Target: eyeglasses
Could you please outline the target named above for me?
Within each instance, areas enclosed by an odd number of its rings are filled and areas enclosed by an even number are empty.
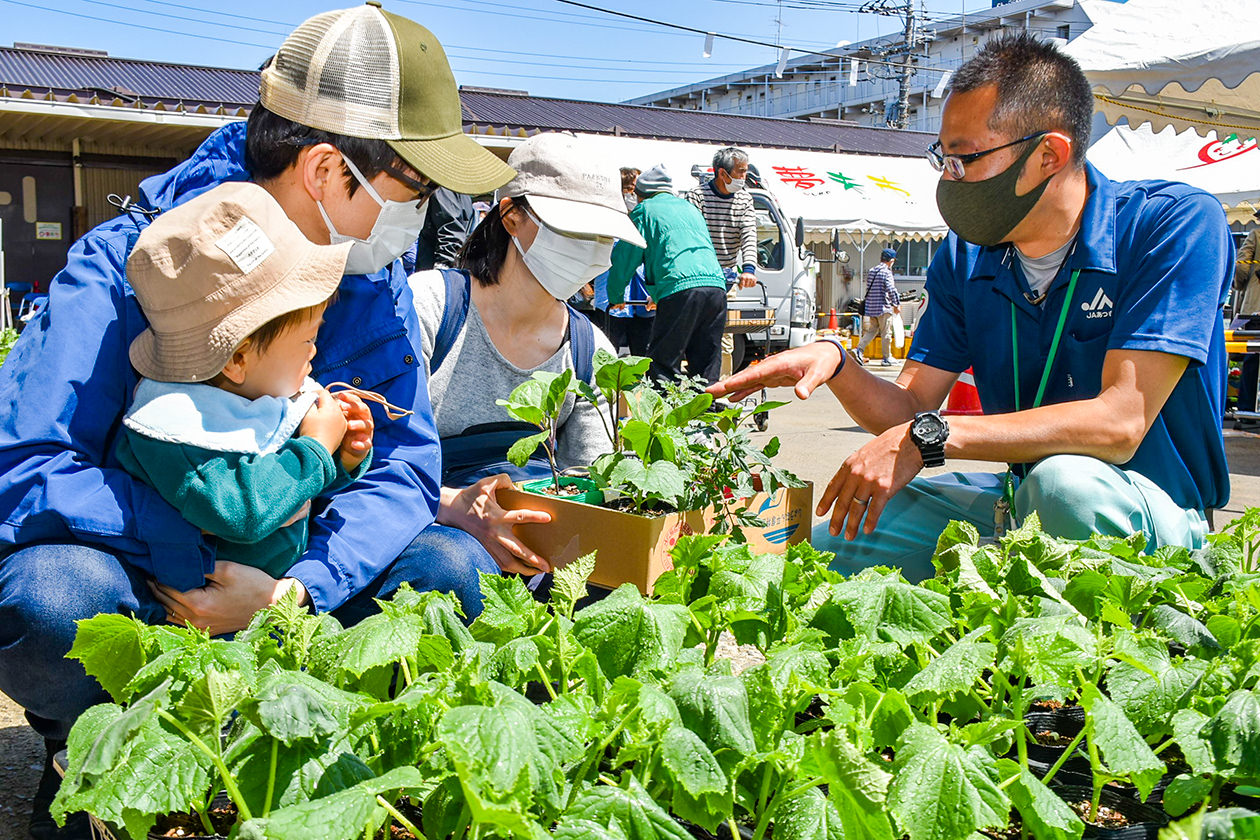
[[[996,147],[977,152],[957,155],[944,154],[939,139],[926,149],[926,157],[937,172],[947,172],[952,178],[960,180],[965,176],[965,166],[991,153],[1035,139],[1040,138],[1052,132],[1048,130],[1043,130]]]
[[[382,169],[392,178],[417,192],[417,206],[423,203],[439,188],[438,184],[421,174],[416,178],[395,166],[387,165]]]

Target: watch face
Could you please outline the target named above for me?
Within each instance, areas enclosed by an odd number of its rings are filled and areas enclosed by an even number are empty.
[[[932,444],[940,442],[942,433],[945,427],[944,421],[935,414],[926,413],[914,418],[911,427],[911,434],[917,440],[927,444]]]

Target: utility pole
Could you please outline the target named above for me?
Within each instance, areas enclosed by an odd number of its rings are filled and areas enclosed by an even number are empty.
[[[868,0],[860,7],[859,12],[887,16],[903,16],[904,24],[901,43],[886,52],[889,57],[900,54],[901,62],[895,73],[898,84],[898,97],[892,112],[887,115],[886,123],[890,127],[904,129],[908,126],[910,81],[917,71],[911,63],[927,41],[921,26],[922,0]]]

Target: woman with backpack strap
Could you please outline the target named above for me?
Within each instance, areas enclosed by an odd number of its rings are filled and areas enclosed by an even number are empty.
[[[512,422],[497,402],[537,371],[574,371],[575,378],[591,381],[595,349],[616,353],[605,336],[563,301],[609,267],[613,240],[643,241],[626,214],[616,167],[603,164],[569,135],[540,133],[516,148],[508,159],[518,176],[496,194],[496,202],[462,248],[458,269],[414,274],[410,280],[423,333],[421,339],[434,416],[443,448],[443,487],[437,524],[427,529],[435,540],[456,540],[470,552],[483,554],[482,570],[534,574],[551,570],[550,563],[523,544],[512,531],[513,525],[549,521],[544,511],[506,511],[497,504],[496,491],[516,480],[551,475],[545,460],[534,460],[521,469],[504,460],[511,442],[537,429]],[[562,413],[556,451],[561,467],[584,466],[612,447],[596,407],[570,398]]]

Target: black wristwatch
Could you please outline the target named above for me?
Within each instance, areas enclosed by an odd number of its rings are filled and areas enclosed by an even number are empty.
[[[949,434],[948,425],[937,410],[917,413],[909,426],[909,437],[920,451],[925,467],[939,467],[945,464],[944,446]]]

